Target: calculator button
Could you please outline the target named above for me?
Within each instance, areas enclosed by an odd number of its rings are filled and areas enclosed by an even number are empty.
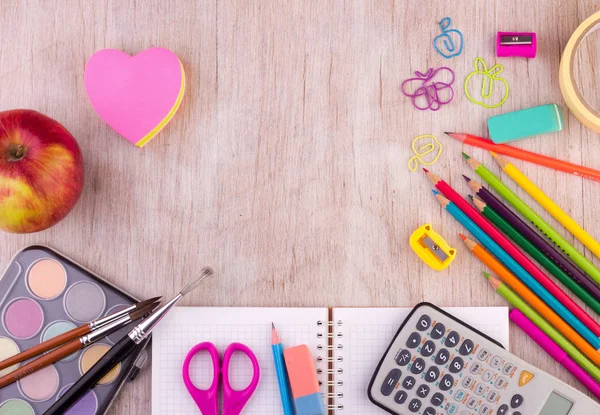
[[[421,337],[419,333],[415,332],[413,332],[409,337],[407,341],[406,346],[411,349],[415,348],[419,345],[421,341]]]
[[[430,391],[430,387],[424,384],[422,385],[420,385],[417,389],[417,396],[421,398],[426,398],[428,395]]]
[[[470,388],[470,387],[473,383],[474,382],[474,378],[470,376],[466,376],[463,380],[462,382],[462,386],[466,388]]]
[[[523,370],[520,375],[518,383],[519,387],[523,386],[528,383],[528,382],[534,378],[534,375],[531,373],[527,371]]]
[[[482,378],[485,382],[486,382],[490,381],[493,377],[493,372],[491,370],[487,370],[483,373]]]
[[[506,363],[503,368],[502,370],[503,374],[508,375],[510,375],[513,369],[514,369],[514,365],[511,363]]]
[[[523,402],[523,396],[519,394],[515,394],[511,399],[510,406],[511,404],[511,408],[515,409],[519,407]]]
[[[401,390],[399,391],[398,391],[394,397],[394,401],[399,404],[403,404],[405,402],[408,395],[406,391]]]
[[[464,365],[464,361],[461,357],[457,356],[456,355],[450,364],[449,371],[452,373],[457,373],[461,371],[463,369]]]
[[[498,377],[495,382],[494,385],[496,388],[500,389],[504,389],[508,382],[506,378],[502,377]]]
[[[412,364],[410,369],[411,373],[418,375],[418,374],[422,373],[425,368],[425,363],[423,359],[421,358],[417,358]]]
[[[456,401],[460,402],[465,398],[466,394],[466,393],[464,390],[460,389],[455,393],[454,397]]]
[[[415,398],[416,399],[412,399],[408,406],[410,411],[414,413],[418,412],[421,407],[422,404],[421,401]]]
[[[479,411],[480,415],[489,415],[492,413],[492,409],[489,405],[485,404],[479,408]]]
[[[470,372],[473,374],[477,374],[481,368],[481,364],[474,362],[470,367]]]
[[[452,415],[457,413],[458,407],[457,405],[452,403],[448,403],[446,407],[446,411],[448,415]]]
[[[431,325],[431,318],[427,315],[422,315],[419,320],[417,324],[417,330],[422,331],[426,331]]]
[[[404,380],[402,384],[403,387],[407,390],[411,390],[414,386],[416,382],[414,377],[410,376],[407,376]]]
[[[490,352],[486,349],[482,349],[478,352],[477,357],[478,359],[482,361],[486,361],[489,356]]]
[[[445,391],[450,390],[454,383],[454,378],[449,374],[445,374],[447,375],[444,375],[440,382],[439,387],[442,391]]]
[[[504,404],[502,404],[498,409],[496,413],[496,415],[505,415],[508,413],[509,409],[508,405]]]
[[[501,367],[500,366],[502,362],[502,358],[500,356],[494,355],[496,356],[493,356],[490,363],[491,367],[495,369],[499,367]]]
[[[472,340],[468,339],[466,339],[462,344],[460,347],[459,352],[462,356],[466,356],[471,354],[473,352],[474,348],[474,344]]]
[[[484,384],[478,383],[475,387],[473,392],[478,396],[480,396],[484,393],[486,388]]]
[[[400,378],[402,373],[399,369],[392,369],[386,377],[381,387],[381,393],[385,396],[389,396],[394,389]]]
[[[425,376],[425,380],[430,383],[431,383],[437,380],[440,374],[440,369],[435,366],[431,366],[427,371]]]
[[[466,404],[467,407],[471,409],[473,409],[476,405],[478,403],[478,399],[474,397],[470,397],[472,398],[469,398]]]
[[[435,359],[435,363],[439,365],[443,365],[447,363],[450,356],[449,350],[442,348],[437,354]]]
[[[435,351],[436,347],[434,342],[430,340],[427,340],[424,344],[420,351],[422,356],[427,357],[432,356]]]
[[[444,324],[437,322],[439,323],[436,323],[431,332],[431,337],[435,340],[442,338],[446,330]]]
[[[499,396],[499,394],[495,391],[493,390],[489,392],[487,396],[487,400],[490,402],[494,402]]]
[[[446,339],[445,344],[447,346],[452,347],[456,347],[456,346],[460,340],[460,335],[455,331],[451,331]]]
[[[409,363],[411,359],[411,354],[409,350],[404,349],[399,352],[396,358],[396,363],[401,366],[405,366]]]
[[[432,397],[430,402],[435,406],[440,406],[444,401],[444,396],[442,393],[436,392]]]
[[[520,411],[515,411],[511,414],[514,415],[522,415]]]
[[[435,409],[431,407],[427,407],[423,413],[423,415],[436,415],[436,413]]]

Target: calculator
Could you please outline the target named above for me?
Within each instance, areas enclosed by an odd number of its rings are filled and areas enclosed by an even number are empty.
[[[371,402],[390,413],[399,415],[600,415],[600,406],[587,396],[548,374],[520,359],[506,350],[498,342],[430,303],[420,303],[411,312],[402,324],[376,368],[368,387],[368,395]]]

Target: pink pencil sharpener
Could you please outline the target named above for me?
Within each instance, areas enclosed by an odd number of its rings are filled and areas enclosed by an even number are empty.
[[[497,36],[496,47],[497,56],[500,57],[516,57],[514,56],[529,58],[535,58],[537,46],[536,34],[532,32],[498,32]]]

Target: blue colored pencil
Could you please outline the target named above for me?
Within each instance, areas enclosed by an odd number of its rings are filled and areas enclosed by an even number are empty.
[[[284,359],[283,348],[274,325],[272,322],[272,349],[278,382],[284,415],[294,415],[294,407],[290,387],[289,380]]]
[[[477,239],[481,242],[481,244],[495,256],[508,268],[530,289],[562,318],[566,322],[593,346],[596,350],[600,349],[600,339],[553,296],[536,280],[517,262],[477,225],[463,212],[452,202],[434,190],[433,192],[442,206]]]

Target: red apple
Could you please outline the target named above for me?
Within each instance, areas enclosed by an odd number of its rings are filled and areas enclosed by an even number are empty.
[[[84,181],[84,171],[82,154],[76,141],[66,128],[56,121],[42,114],[32,110],[11,110],[0,112],[0,229],[10,232],[19,233],[37,232],[48,228],[63,219],[72,209],[80,197]]]

